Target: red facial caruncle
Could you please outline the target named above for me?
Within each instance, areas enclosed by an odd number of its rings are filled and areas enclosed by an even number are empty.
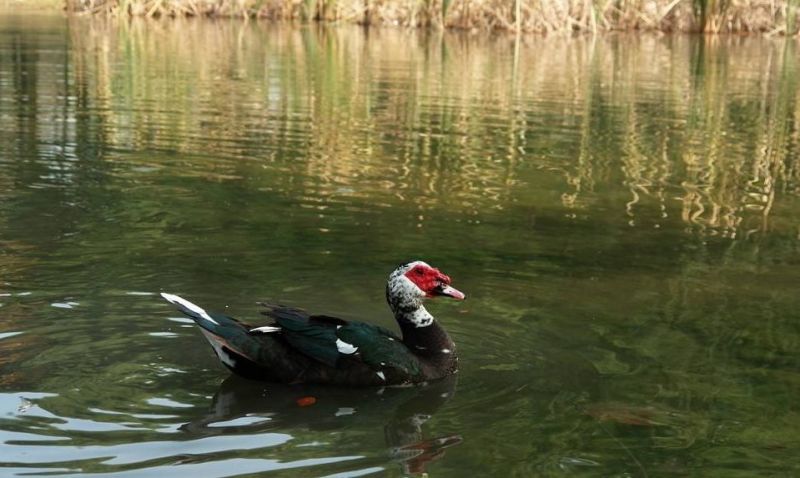
[[[406,277],[425,293],[427,297],[444,296],[448,296],[458,300],[462,300],[466,297],[463,293],[450,286],[451,278],[437,269],[422,263],[415,265],[405,273]]]

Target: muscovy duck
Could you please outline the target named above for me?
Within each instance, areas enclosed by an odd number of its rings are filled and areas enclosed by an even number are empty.
[[[445,377],[457,371],[458,361],[454,342],[421,303],[424,299],[440,296],[463,300],[466,295],[451,286],[451,278],[422,261],[414,261],[400,266],[390,274],[386,288],[386,298],[401,330],[401,336],[379,326],[361,322],[351,322],[325,315],[310,315],[302,310],[263,302],[265,309],[262,313],[274,320],[267,325],[253,326],[224,315],[207,312],[202,308],[176,295],[165,293],[160,295],[194,320],[210,343],[221,362],[233,372],[248,378],[287,383],[310,383],[355,386],[376,386],[420,383]]]

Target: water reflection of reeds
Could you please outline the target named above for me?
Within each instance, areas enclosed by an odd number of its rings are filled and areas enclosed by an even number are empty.
[[[434,204],[450,205],[467,213],[507,208],[514,203],[551,207],[532,185],[558,188],[565,214],[592,215],[594,210],[618,210],[629,224],[656,228],[677,220],[696,233],[735,237],[775,228],[775,213],[783,227],[797,227],[781,206],[782,198],[796,191],[797,95],[795,44],[777,40],[659,38],[655,37],[588,39],[489,40],[457,35],[430,35],[399,31],[330,30],[218,22],[74,22],[66,88],[74,92],[77,102],[63,105],[64,120],[89,118],[78,122],[108,150],[175,153],[174,164],[151,164],[141,154],[139,167],[175,167],[184,174],[263,185],[268,174],[282,174],[287,180],[277,187],[313,198],[350,198],[389,206],[398,201],[416,201],[422,210]],[[79,143],[76,129],[41,134],[65,136],[60,142]]]

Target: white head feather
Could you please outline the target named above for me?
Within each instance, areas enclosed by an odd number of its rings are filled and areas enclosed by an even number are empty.
[[[395,315],[402,314],[403,319],[411,322],[417,327],[423,327],[431,325],[434,319],[430,313],[422,306],[422,301],[427,296],[425,292],[406,276],[406,273],[415,267],[421,265],[427,267],[431,267],[423,261],[414,261],[399,267],[390,274],[387,284],[386,292],[387,300]]]

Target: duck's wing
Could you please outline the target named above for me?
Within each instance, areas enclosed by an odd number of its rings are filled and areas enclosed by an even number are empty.
[[[353,359],[366,364],[381,377],[385,376],[384,372],[397,372],[410,376],[417,375],[420,371],[419,361],[394,333],[382,327],[362,322],[348,321],[335,317],[323,315],[310,315],[299,309],[265,303],[261,303],[266,308],[262,313],[274,319],[274,326],[281,328],[280,333],[291,346],[307,356],[332,367],[344,367]]]
[[[266,309],[261,313],[275,320],[271,326],[280,328],[280,334],[290,346],[307,356],[332,367],[336,366],[342,354],[348,354],[349,350],[337,343],[336,328],[344,326],[349,322],[334,317],[322,316],[312,316],[300,309],[267,303],[260,303]],[[251,332],[256,333],[260,329],[254,328]]]

